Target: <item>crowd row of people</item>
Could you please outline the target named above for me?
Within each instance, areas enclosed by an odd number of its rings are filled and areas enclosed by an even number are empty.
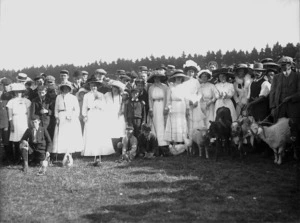
[[[299,122],[300,75],[293,70],[294,61],[289,57],[283,57],[276,63],[268,58],[252,65],[240,64],[234,68],[230,67],[225,67],[218,69],[216,63],[211,63],[208,69],[202,69],[193,61],[187,60],[182,69],[176,69],[174,65],[162,66],[149,73],[147,67],[141,65],[137,74],[118,70],[116,80],[109,79],[105,70],[97,69],[91,76],[85,71],[76,71],[73,76],[73,82],[69,82],[69,73],[66,69],[60,72],[61,84],[57,85],[54,76],[42,74],[34,78],[34,83],[28,80],[27,74],[19,73],[15,84],[8,78],[1,79],[1,98],[0,127],[6,158],[10,161],[18,162],[21,156],[27,163],[26,150],[19,150],[19,143],[23,141],[29,142],[29,154],[31,149],[35,162],[42,161],[48,154],[81,152],[82,156],[91,156],[100,157],[95,161],[99,163],[101,155],[110,155],[122,148],[122,154],[132,159],[137,155],[145,156],[177,154],[181,151],[169,151],[169,144],[189,144],[194,129],[208,129],[211,121],[214,121],[217,109],[223,106],[230,108],[232,121],[238,120],[242,115],[252,115],[257,122],[267,119],[274,122],[281,117],[287,117]]]

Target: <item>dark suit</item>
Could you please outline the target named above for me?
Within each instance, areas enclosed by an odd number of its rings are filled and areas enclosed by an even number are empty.
[[[38,116],[40,119],[41,120],[40,125],[46,128],[48,127],[50,120],[50,116],[52,115],[53,111],[54,110],[50,108],[51,100],[47,97],[46,97],[43,99],[39,98],[41,97],[37,97],[33,99],[31,105],[31,112],[30,110],[31,117],[33,120],[34,116]],[[41,111],[43,108],[48,110],[48,113],[42,114]]]
[[[45,159],[45,156],[46,152],[52,150],[52,142],[47,130],[43,127],[40,126],[37,131],[36,134],[36,140],[34,143],[34,128],[28,128],[24,134],[21,140],[25,140],[28,141],[30,147],[33,151],[33,158],[34,160],[39,162]]]

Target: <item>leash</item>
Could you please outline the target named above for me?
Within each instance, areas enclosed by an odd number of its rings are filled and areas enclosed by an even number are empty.
[[[271,122],[266,122],[267,119],[271,116],[272,116],[272,111],[267,117],[260,122],[259,121],[260,124],[264,123],[268,123],[268,124]],[[280,107],[281,106],[286,102],[283,102],[281,103],[276,107],[274,109],[276,112]],[[271,124],[273,124],[272,122]]]

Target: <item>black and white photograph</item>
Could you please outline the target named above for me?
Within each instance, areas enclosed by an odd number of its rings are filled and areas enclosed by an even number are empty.
[[[222,223],[251,222],[300,223],[300,0],[0,0],[0,222],[56,222],[111,222],[146,222],[218,222]]]

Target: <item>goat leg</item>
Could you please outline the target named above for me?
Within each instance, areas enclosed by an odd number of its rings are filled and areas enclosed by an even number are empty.
[[[279,166],[282,162],[282,153],[284,149],[283,147],[280,147],[278,151],[278,158],[277,163]]]

